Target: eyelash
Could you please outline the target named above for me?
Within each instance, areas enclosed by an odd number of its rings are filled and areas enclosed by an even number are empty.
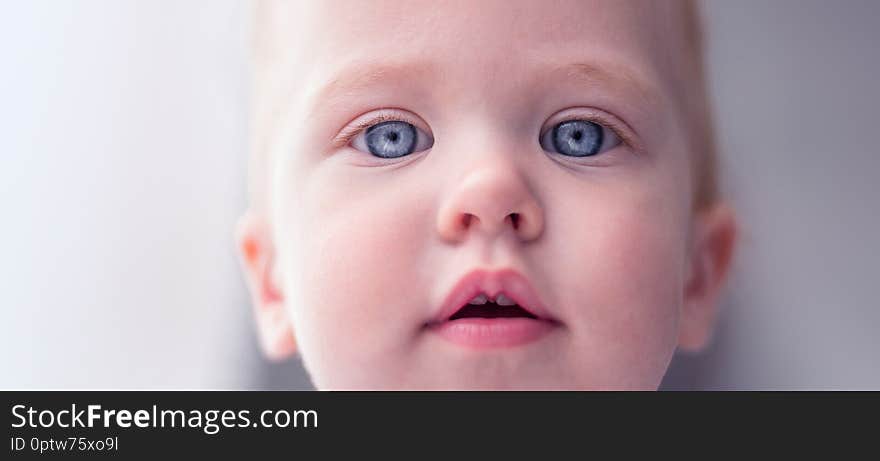
[[[370,127],[377,124],[388,121],[399,121],[409,123],[418,127],[422,125],[416,121],[397,112],[392,113],[388,110],[384,110],[363,120],[359,120],[352,125],[346,126],[332,141],[334,148],[340,148],[349,144],[360,133]]]
[[[557,114],[564,113],[571,111],[572,114],[560,117],[556,115],[551,116],[541,129],[538,139],[540,139],[544,136],[558,124],[575,120],[581,120],[595,123],[611,131],[617,136],[621,143],[638,152],[640,148],[633,135],[629,134],[631,129],[626,123],[612,116],[600,113],[592,109],[583,110],[579,113],[574,113],[578,108],[569,108],[557,112]]]
[[[557,124],[575,120],[583,120],[596,123],[610,130],[619,138],[621,142],[637,152],[640,150],[633,136],[628,133],[630,129],[627,124],[611,116],[606,116],[593,110],[588,110],[589,114],[585,115],[574,114],[558,118],[554,115],[549,118],[551,122],[545,123],[545,127],[540,130],[538,140],[542,137]],[[363,131],[372,126],[387,121],[399,121],[409,123],[418,127],[420,123],[392,109],[384,109],[377,114],[347,126],[333,139],[332,144],[334,148],[338,149],[350,144],[355,137]],[[576,110],[576,108],[571,108],[558,111],[557,114]]]

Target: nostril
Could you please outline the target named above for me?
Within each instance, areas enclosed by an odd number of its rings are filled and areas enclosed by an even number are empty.
[[[509,215],[512,223],[513,229],[518,230],[520,221],[520,217],[519,213],[513,213]]]
[[[469,229],[473,226],[480,225],[481,219],[476,215],[472,213],[461,213],[458,218],[459,225],[459,229],[465,231]],[[504,220],[505,225],[509,219],[512,229],[519,232],[524,224],[522,213],[509,213]]]

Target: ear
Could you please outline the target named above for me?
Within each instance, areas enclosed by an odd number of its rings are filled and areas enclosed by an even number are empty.
[[[699,212],[695,215],[690,255],[684,290],[684,300],[679,333],[679,347],[686,351],[696,352],[704,348],[709,342],[717,315],[719,295],[729,274],[738,232],[734,212],[729,206],[723,203],[717,203],[708,209]]]
[[[292,325],[286,310],[284,300],[276,274],[274,249],[270,237],[269,226],[263,217],[249,210],[237,223],[235,239],[240,259],[251,296],[262,350],[270,360],[281,360],[290,356],[295,352],[295,343]]]

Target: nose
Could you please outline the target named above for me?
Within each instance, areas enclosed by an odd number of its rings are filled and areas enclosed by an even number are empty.
[[[543,230],[544,224],[543,211],[537,199],[528,186],[523,175],[510,165],[495,166],[487,165],[470,170],[461,182],[457,183],[440,206],[437,217],[437,231],[443,240],[454,243],[464,241],[471,233],[481,233],[491,238],[510,231],[522,242],[533,240],[539,237]]]

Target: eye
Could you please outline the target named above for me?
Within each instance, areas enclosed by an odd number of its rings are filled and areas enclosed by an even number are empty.
[[[378,123],[370,126],[357,135],[352,139],[351,146],[361,151],[369,153],[377,157],[391,159],[401,157],[430,148],[433,144],[432,137],[408,122],[391,120]]]
[[[595,122],[584,120],[569,120],[558,123],[542,135],[539,141],[542,148],[547,151],[559,153],[563,155],[575,157],[589,157],[613,148],[620,144],[620,140],[613,131]]]

